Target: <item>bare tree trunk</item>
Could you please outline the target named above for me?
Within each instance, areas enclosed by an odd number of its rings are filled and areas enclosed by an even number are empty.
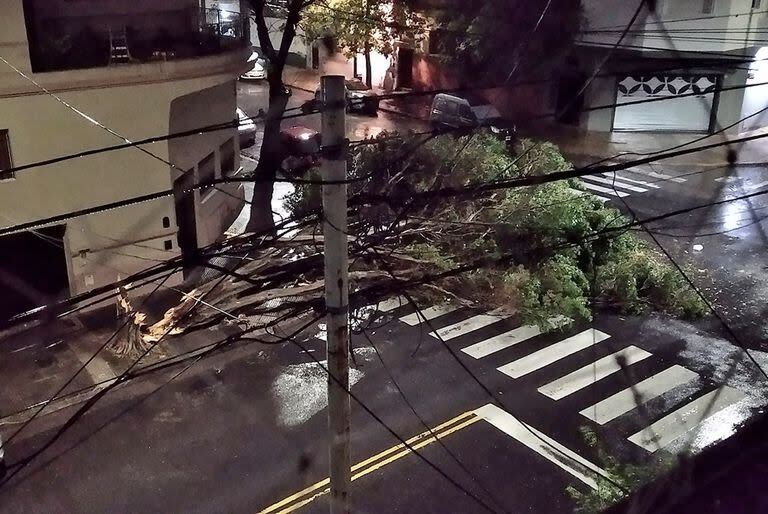
[[[365,82],[368,87],[372,89],[372,76],[371,49],[370,42],[366,41],[364,46],[365,68],[366,78]]]
[[[275,232],[275,226],[271,206],[275,179],[281,164],[280,132],[281,122],[290,96],[283,83],[283,73],[290,46],[296,34],[296,26],[300,19],[300,13],[305,4],[303,0],[289,0],[287,7],[287,15],[279,49],[275,49],[270,39],[269,29],[266,22],[266,0],[250,0],[251,7],[260,45],[268,60],[269,105],[265,121],[263,138],[258,164],[254,174],[256,179],[251,207],[251,214],[246,230],[250,232]]]
[[[281,119],[285,111],[289,97],[281,80],[282,70],[280,70],[276,80],[270,80],[269,89],[269,106],[264,125],[264,131],[258,164],[254,174],[256,179],[250,213],[250,218],[246,228],[247,232],[274,232],[275,227],[272,209],[272,201],[274,185],[274,181],[281,164],[280,132],[281,126]]]

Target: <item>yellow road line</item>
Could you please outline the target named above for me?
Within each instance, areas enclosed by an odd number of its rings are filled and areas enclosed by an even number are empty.
[[[482,419],[475,415],[473,411],[464,413],[429,430],[415,436],[405,442],[414,449],[419,449]],[[269,514],[276,511],[280,514],[291,512],[309,503],[319,496],[329,493],[330,478],[326,478],[262,510],[259,514]],[[351,467],[353,473],[352,480],[359,478],[409,454],[411,450],[407,448],[405,444],[400,443],[369,458]],[[310,494],[311,496],[297,503],[293,503]],[[283,507],[287,508],[278,511]]]

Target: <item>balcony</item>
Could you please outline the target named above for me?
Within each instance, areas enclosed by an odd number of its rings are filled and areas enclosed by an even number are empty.
[[[217,9],[204,9],[194,6],[172,11],[152,13],[147,11],[130,13],[67,16],[60,13],[55,17],[38,18],[27,16],[27,23],[32,71],[36,73],[137,64],[188,59],[216,55],[247,46],[249,37],[248,18],[239,13]]]

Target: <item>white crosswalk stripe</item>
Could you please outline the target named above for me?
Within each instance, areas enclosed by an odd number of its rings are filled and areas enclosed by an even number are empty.
[[[638,167],[629,167],[625,171],[637,174],[639,174],[659,179],[667,180],[678,183],[684,183],[687,179],[672,176],[667,174],[652,171],[643,169]]]
[[[529,325],[525,325],[472,345],[461,350],[465,353],[476,359],[482,358],[515,345],[541,334],[540,330],[537,326]]]
[[[400,320],[412,326],[418,325],[420,323],[425,320],[431,320],[458,310],[460,307],[447,304],[435,306],[424,309],[402,317],[401,316]]]
[[[675,365],[667,369],[617,393],[599,402],[580,411],[581,414],[599,424],[604,424],[632,410],[637,407],[636,394],[645,402],[662,394],[676,387],[691,381],[699,377],[696,373],[678,365]]]
[[[432,335],[446,341],[495,323],[504,319],[502,316],[493,314],[481,314],[437,330],[430,335]]]
[[[629,193],[624,192],[620,191],[615,191],[609,188],[589,183],[590,182],[581,181],[581,184],[586,188],[592,191],[594,191],[622,198],[629,196]]]
[[[592,329],[587,329],[575,335],[537,351],[527,356],[516,360],[502,366],[496,369],[502,372],[513,378],[518,378],[549,365],[572,354],[589,347],[592,345],[608,339],[610,336],[598,330]]]
[[[750,190],[757,189],[767,186],[768,186],[768,181],[764,181],[764,182],[757,183],[755,184],[750,184],[749,186],[745,187]]]
[[[593,488],[597,490],[599,477],[610,479],[609,475],[603,470],[558,442],[529,425],[524,424],[511,414],[492,404],[488,404],[474,411],[476,415],[486,420],[497,428]]]
[[[714,390],[700,397],[658,420],[649,426],[627,438],[627,439],[650,452],[666,446],[686,433],[700,425],[705,419],[730,406],[744,399],[746,395],[742,392],[728,386],[722,386],[720,390]]]
[[[655,422],[627,437],[628,441],[650,452],[666,446],[683,436],[717,413],[745,399],[745,393],[724,385],[717,399],[714,390],[666,414]],[[595,399],[596,403],[580,410],[579,414],[601,425],[605,424],[678,387],[698,379],[698,374],[680,365],[672,366],[603,399]],[[547,436],[526,425],[496,406],[488,405],[475,411],[476,414],[580,479],[594,487],[595,470],[591,464]],[[632,365],[652,357],[652,353],[633,345],[628,345],[623,348],[572,371],[564,369],[565,374],[539,387],[538,392],[556,401],[563,399]],[[498,367],[498,371],[516,379],[542,369],[610,338],[609,334],[593,328],[589,328]],[[542,335],[542,331],[535,325],[521,325],[461,348],[462,352],[475,359],[482,359]],[[435,330],[432,335],[447,341],[475,332],[505,319],[501,314],[490,312],[477,315]],[[424,318],[431,320],[458,310],[462,307],[446,304],[429,307],[421,311]],[[416,312],[399,318],[413,327],[423,321]],[[547,448],[549,444],[563,449],[568,458],[556,455]],[[388,300],[396,309],[402,300],[395,299]]]
[[[635,346],[630,346],[622,350],[602,358],[539,388],[539,392],[555,400],[559,400],[584,388],[620,370],[619,359],[624,359],[627,366],[631,365],[653,355],[652,354]]]
[[[399,307],[408,303],[406,298],[397,296],[399,297],[393,297],[379,303],[375,306],[379,312],[386,313],[384,312],[389,312]]]
[[[660,186],[650,182],[629,178],[625,176],[619,175],[615,172],[607,172],[602,174],[604,176],[612,180],[614,176],[618,179],[625,182],[629,182],[641,185],[647,187],[656,189],[660,189]]]
[[[618,176],[615,180],[612,177],[611,179],[598,176],[589,176],[587,177],[582,177],[582,181],[593,181],[605,184],[630,191],[641,193],[647,192],[648,189],[629,184],[624,183]]]

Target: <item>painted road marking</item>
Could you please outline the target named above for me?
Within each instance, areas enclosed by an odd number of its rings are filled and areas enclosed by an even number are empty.
[[[502,320],[504,318],[498,315],[492,314],[477,315],[465,320],[437,330],[430,335],[432,335],[446,341],[487,326]]]
[[[541,334],[541,332],[538,326],[530,325],[525,325],[472,345],[462,349],[463,352],[477,359],[482,358],[520,343]]]
[[[598,488],[597,475],[610,480],[609,475],[602,469],[531,426],[524,424],[512,415],[491,403],[474,411],[476,415],[484,419],[505,433],[555,464],[594,489]]]
[[[607,177],[612,180],[614,176],[618,179],[622,180],[622,181],[634,183],[648,187],[658,189],[660,189],[660,186],[650,182],[639,180],[618,175],[616,172],[607,172],[602,174],[603,176]]]
[[[751,184],[746,188],[750,190],[755,189],[757,189],[763,187],[768,186],[768,181],[764,181],[756,184]]]
[[[621,198],[629,196],[629,194],[621,191],[614,191],[611,189],[600,186],[593,184],[587,182],[581,181],[581,184],[586,188],[595,191],[613,196],[616,196]]]
[[[718,396],[718,390],[711,391],[660,419],[644,429],[629,437],[628,440],[649,451],[653,452],[668,445],[676,439],[703,422],[707,418],[729,406],[744,399],[746,395],[742,392],[728,386],[722,386]],[[717,399],[712,402],[717,394]]]
[[[660,179],[671,181],[678,183],[685,183],[686,179],[676,177],[662,173],[646,170],[636,167],[631,167],[624,170],[633,173],[640,174]]]
[[[400,318],[401,321],[410,325],[413,326],[420,324],[423,320],[431,320],[458,310],[460,307],[446,304],[444,305],[435,306],[423,309],[419,312],[418,311]]]
[[[649,190],[644,188],[628,184],[623,183],[621,178],[617,177],[615,180],[612,178],[610,179],[597,176],[589,176],[587,177],[582,177],[583,180],[587,180],[594,181],[625,189],[631,191],[642,193],[646,192]]]
[[[383,313],[388,312],[407,304],[407,300],[403,297],[396,297],[390,298],[382,302],[375,306],[378,311]]]
[[[539,388],[539,392],[555,400],[561,399],[620,370],[618,359],[623,358],[628,366],[640,361],[652,355],[648,352],[635,346],[631,346],[602,358]]]
[[[407,440],[407,444],[416,450],[424,447],[481,420],[481,418],[471,411],[462,414],[450,420]],[[295,511],[319,497],[330,492],[330,478],[326,478],[260,511],[260,514],[278,513],[283,514]],[[405,444],[401,443],[379,453],[359,463],[352,466],[352,481],[357,479],[383,467],[411,453],[411,449],[407,448]]]
[[[733,176],[725,176],[714,179],[716,182],[725,183],[730,183],[738,181],[742,180],[741,179],[741,177]]]
[[[533,353],[525,357],[515,360],[496,369],[502,372],[513,378],[518,378],[544,367],[563,358],[609,338],[609,335],[595,329],[588,329],[575,335]]]
[[[698,377],[696,373],[678,365],[675,365],[667,369],[613,395],[579,412],[583,415],[599,424],[604,424],[637,407],[635,395],[639,395],[642,404],[676,387],[684,384]]]

